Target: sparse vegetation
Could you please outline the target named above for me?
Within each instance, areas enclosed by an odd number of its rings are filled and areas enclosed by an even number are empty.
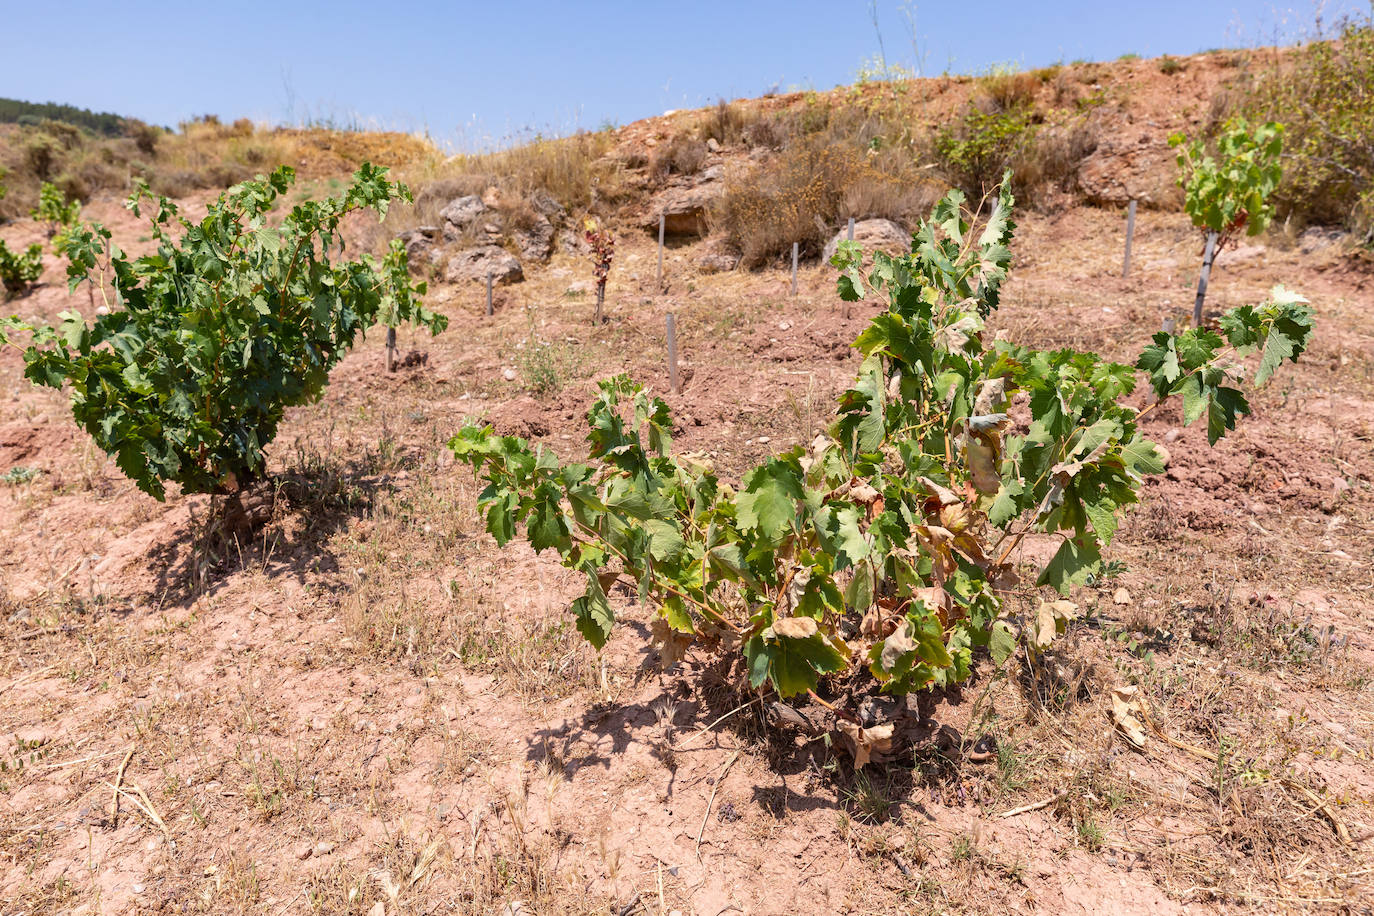
[[[92,281],[105,299],[110,281],[120,298],[90,325],[77,313],[66,313],[60,331],[10,320],[0,323],[0,344],[10,343],[5,332],[28,331],[33,340],[24,351],[29,379],[54,388],[71,383],[73,415],[144,491],[162,500],[167,482],[178,482],[183,492],[233,492],[263,475],[266,449],[287,406],[317,399],[327,381],[329,370],[373,322],[418,321],[437,333],[447,322],[419,305],[424,286],[410,284],[404,250],[397,241],[381,264],[369,257],[335,266],[328,259],[346,214],[366,208],[383,213],[392,199],[408,197],[406,187],[385,180],[385,170],[363,165],[344,197],[298,205],[277,229],[262,227],[262,218],[295,178],[292,169],[282,166],[268,179],[246,183],[221,196],[198,225],[179,217],[176,205],[141,188],[129,201],[136,215],[146,206],[160,255],[130,262],[99,223],[71,231],[66,247],[71,288]],[[186,234],[179,240],[168,231],[174,225]]]
[[[385,149],[421,187],[416,204],[344,217],[319,273],[335,275],[409,225],[433,227],[405,238],[457,333],[400,330],[401,369],[381,373],[382,336],[359,337],[319,397],[284,410],[245,504],[266,508],[243,527],[224,524],[222,495],[148,498],[66,413],[69,393],[23,383],[24,353],[0,346],[0,795],[16,816],[0,818],[0,896],[16,910],[403,915],[446,910],[510,916],[774,909],[802,912],[985,912],[1144,909],[1358,912],[1369,897],[1370,656],[1363,559],[1373,551],[1372,362],[1365,350],[1363,264],[1335,262],[1346,233],[1312,229],[1276,188],[1276,218],[1293,220],[1220,277],[1215,301],[1241,306],[1191,329],[1152,337],[1195,256],[1164,135],[1192,124],[1209,143],[1242,102],[1256,65],[1297,60],[1294,48],[1226,72],[1204,57],[1170,77],[1162,60],[890,81],[875,69],[862,84],[678,112],[524,156],[443,158],[422,142],[352,131],[279,131],[207,117],[139,137],[82,134],[72,150],[60,125],[0,125],[0,161],[24,173],[2,236],[21,253],[48,228],[23,217],[40,202],[39,165],[57,192],[80,156],[136,147],[153,185],[191,189],[290,156],[301,175],[260,218],[279,238],[294,207],[349,193],[353,156]],[[670,283],[654,288],[654,199],[785,188],[775,175],[830,149],[843,194],[820,188],[804,254],[869,214],[923,228],[910,259],[840,248],[841,293],[866,302],[837,306],[832,265],[803,266],[790,292],[783,235],[757,272],[726,270],[728,226],[713,212],[711,239],[669,239]],[[168,221],[175,272],[124,282],[166,243],[120,202],[103,193],[83,209],[110,229],[127,274],[68,290],[48,273],[3,328],[84,312],[84,333],[225,263],[197,257],[202,222]],[[949,176],[935,141],[972,109],[1025,114],[1030,137],[1017,161],[1018,244],[1002,246],[998,197],[920,222]],[[495,243],[526,268],[486,317],[480,289],[448,278],[449,247]],[[590,327],[593,269],[578,238],[587,215],[615,233],[615,320]],[[512,473],[527,485],[491,488],[445,445],[454,430],[486,419]],[[138,340],[112,333],[83,390],[131,391]],[[585,381],[624,373],[663,386],[663,312],[677,316],[680,383],[671,395]],[[283,339],[246,292],[229,303],[255,364]],[[602,182],[560,208],[539,169],[565,154]],[[1142,193],[1133,279],[1120,283],[1120,192]],[[568,535],[568,554],[490,538],[515,493],[516,541]],[[436,219],[444,203],[473,194],[485,208],[474,225]],[[578,599],[594,625],[615,618],[604,650],[589,644],[568,605]],[[739,237],[802,225],[775,203]],[[815,679],[812,625],[845,666]],[[514,229],[539,230],[552,263],[527,254]],[[1312,307],[1269,283],[1278,276],[1315,292]],[[1085,165],[1078,151],[1100,135],[1112,145]],[[192,192],[180,212],[199,215],[213,194]],[[254,270],[234,270],[223,286],[254,287]],[[1071,569],[1059,550],[1105,554]],[[251,402],[246,382],[209,392]],[[1099,453],[1100,420],[1119,421]],[[1041,574],[1058,565],[1068,596]],[[627,557],[592,562],[609,543]]]
[[[1236,103],[1241,113],[1253,119],[1282,122],[1286,128],[1283,158],[1284,179],[1274,194],[1281,217],[1342,226],[1364,233],[1366,245],[1374,238],[1374,98],[1368,88],[1374,84],[1374,25],[1366,18],[1345,22],[1337,40],[1312,42],[1291,50],[1258,75],[1252,87]]]
[[[885,297],[889,306],[854,343],[865,359],[828,433],[745,472],[737,493],[707,467],[672,456],[669,406],[623,376],[604,381],[587,417],[593,465],[562,465],[550,452],[473,425],[462,429],[449,446],[487,484],[478,506],[499,546],[512,540],[520,523],[535,551],[552,550],[588,583],[571,608],[579,631],[599,649],[609,640],[615,619],[606,590],[626,576],[658,609],[651,632],[666,663],[699,642],[740,653],[751,688],[769,688],[785,699],[825,689],[822,679],[867,668],[869,689],[902,694],[963,682],[980,647],[1000,666],[1021,645],[1031,657],[1045,650],[1080,611],[1066,599],[1041,601],[1035,613],[1017,621],[1005,612],[1006,590],[1019,578],[1006,559],[1032,528],[1061,537],[1057,551],[1036,569],[1036,583],[1067,594],[1104,570],[1103,552],[1146,476],[1164,472],[1163,454],[1138,431],[1139,411],[1120,402],[1134,387],[1133,369],[1069,350],[1042,352],[1002,342],[988,348],[981,337],[1010,264],[1012,197],[1004,181],[996,207],[976,241],[959,191],[950,192],[916,234],[913,253],[896,259],[876,252],[872,274],[862,275],[863,252],[845,241],[834,259],[842,298]],[[1233,309],[1221,319],[1227,340],[1207,330],[1157,333],[1134,367],[1147,372],[1158,403],[1179,394],[1187,425],[1206,415],[1208,441],[1215,444],[1249,409],[1233,357],[1263,351],[1253,382],[1262,386],[1280,364],[1302,354],[1312,327],[1304,300],[1276,286],[1269,303]],[[861,768],[875,749],[891,749],[892,722],[849,728],[839,723]],[[1007,437],[1010,398],[1021,390],[1029,395],[1028,437]]]
[[[0,238],[0,282],[5,294],[4,299],[8,300],[24,294],[40,278],[42,266],[42,245],[35,243],[28,246],[21,252],[12,250],[4,240]]]

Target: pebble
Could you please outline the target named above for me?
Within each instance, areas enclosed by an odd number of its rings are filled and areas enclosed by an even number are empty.
[[[142,884],[134,884],[131,889],[134,894],[142,894],[146,887]]]
[[[769,436],[762,436],[757,438],[757,442],[760,444],[768,444],[771,440]]]
[[[335,847],[334,844],[326,841],[321,841],[314,846],[312,851],[314,856],[322,856],[332,853]]]
[[[515,370],[510,368],[508,368],[503,371],[503,378],[507,381],[513,381],[517,378],[517,374]]]

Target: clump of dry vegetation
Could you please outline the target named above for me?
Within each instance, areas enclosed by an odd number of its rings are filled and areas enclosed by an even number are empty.
[[[1284,177],[1276,193],[1280,218],[1292,217],[1300,223],[1338,224],[1365,234],[1366,244],[1374,243],[1374,93],[1374,20],[1366,18],[1343,22],[1338,40],[1313,42],[1284,54],[1275,54],[1271,63],[1243,81],[1224,101],[1254,121],[1275,120],[1285,125],[1283,163]]]
[[[881,217],[904,221],[923,210],[939,196],[935,186],[926,182],[908,183],[882,167],[881,159],[868,156],[853,146],[829,142],[824,138],[807,138],[789,145],[765,166],[732,179],[712,215],[713,224],[741,253],[744,267],[758,267],[789,250],[795,241],[807,257],[817,256],[839,223],[851,216],[858,218]]]
[[[41,184],[51,181],[67,198],[85,202],[101,192],[123,194],[139,179],[147,181],[155,192],[178,198],[201,189],[221,189],[270,170],[283,163],[293,165],[304,178],[317,178],[349,172],[365,161],[397,168],[438,156],[436,148],[426,140],[402,133],[349,131],[315,128],[267,128],[242,118],[228,124],[211,114],[182,123],[175,132],[132,120],[124,121],[121,136],[107,136],[57,119],[0,125],[0,165],[8,192],[0,202],[0,221],[24,217],[37,203]]]

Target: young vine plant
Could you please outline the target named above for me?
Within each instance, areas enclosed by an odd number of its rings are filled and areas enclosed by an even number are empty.
[[[385,169],[363,164],[342,197],[299,203],[275,223],[268,218],[295,178],[289,166],[231,188],[212,203],[199,223],[180,216],[174,204],[140,186],[126,203],[136,216],[147,210],[156,252],[132,259],[110,242],[111,233],[98,223],[71,227],[66,233],[69,287],[92,281],[104,300],[93,323],[74,312],[63,312],[58,329],[0,318],[0,345],[21,346],[12,339],[19,332],[30,337],[23,349],[28,379],[54,389],[70,384],[74,417],[142,490],[162,500],[169,481],[179,484],[183,493],[232,493],[265,474],[265,449],[273,441],[286,407],[317,400],[328,381],[329,371],[373,323],[417,322],[437,334],[448,321],[420,305],[425,284],[411,284],[403,245],[394,241],[381,261],[368,255],[331,263],[329,249],[342,253],[341,223],[350,212],[369,208],[383,216],[391,200],[411,198],[406,186],[387,180]]]
[[[1033,531],[1058,543],[1029,578],[1064,595],[1103,571],[1103,553],[1147,476],[1163,472],[1168,457],[1140,433],[1140,415],[1178,395],[1188,424],[1204,417],[1213,443],[1250,410],[1240,387],[1244,355],[1259,353],[1254,385],[1263,384],[1280,363],[1298,358],[1311,333],[1311,312],[1300,297],[1277,287],[1267,302],[1227,312],[1219,328],[1156,334],[1133,368],[1069,349],[1037,350],[994,338],[987,329],[1011,260],[1013,198],[1004,179],[989,219],[976,235],[961,192],[951,190],[914,235],[909,255],[874,254],[866,276],[860,246],[843,242],[833,260],[845,300],[879,297],[886,305],[853,344],[863,358],[853,385],[841,395],[831,429],[812,443],[769,458],[731,483],[704,464],[672,452],[670,408],[624,376],[603,381],[588,413],[590,461],[564,463],[548,450],[476,425],[463,428],[448,444],[487,483],[478,500],[489,532],[503,546],[523,531],[535,551],[551,550],[586,577],[585,591],[570,607],[580,632],[598,648],[607,642],[616,618],[606,593],[622,577],[657,611],[651,629],[665,662],[675,662],[692,643],[742,656],[749,683],[787,697],[814,691],[826,676],[870,674],[883,691],[901,694],[962,681],[982,648],[1000,665],[1022,645],[1030,654],[1043,650],[1076,614],[1075,604],[1056,597],[1021,615],[1006,598],[1031,563],[1016,550]],[[1141,369],[1158,399],[1143,411],[1127,404]]]

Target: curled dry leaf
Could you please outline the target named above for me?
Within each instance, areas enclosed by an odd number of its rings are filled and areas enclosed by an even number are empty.
[[[893,723],[885,723],[865,728],[854,722],[847,720],[839,720],[837,726],[854,758],[855,768],[859,769],[868,764],[875,754],[881,757],[890,754],[893,748],[893,735],[895,727]]]
[[[1118,605],[1128,605],[1132,603],[1132,597],[1130,593],[1125,587],[1116,589],[1113,598],[1113,602]]]
[[[1147,741],[1147,736],[1141,719],[1142,709],[1137,686],[1115,686],[1110,693],[1111,713],[1114,724],[1135,749],[1143,749]]]
[[[684,657],[693,640],[692,636],[673,629],[665,618],[656,617],[650,625],[650,634],[653,641],[659,648],[662,668],[671,669]]]
[[[778,618],[773,621],[772,628],[775,635],[793,639],[806,639],[818,633],[818,624],[812,617],[788,617]]]
[[[1073,602],[1062,599],[1051,602],[1042,601],[1038,607],[1031,637],[1032,644],[1039,649],[1047,648],[1053,641],[1055,636],[1063,632],[1068,622],[1079,615],[1078,606]]]

